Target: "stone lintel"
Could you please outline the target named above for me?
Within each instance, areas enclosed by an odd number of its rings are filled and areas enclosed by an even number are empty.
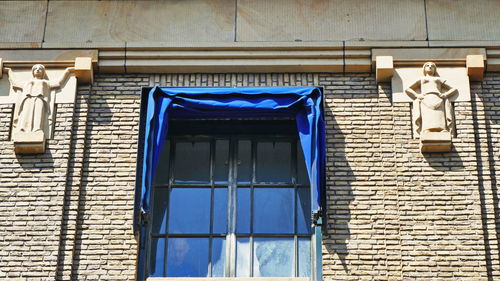
[[[386,48],[388,49],[372,49],[372,66],[374,70],[376,67],[376,56],[393,56],[394,67],[407,67],[422,66],[424,63],[429,61],[434,62],[440,67],[446,66],[451,67],[466,67],[466,57],[469,55],[478,55],[483,57],[483,60],[486,60],[486,49],[482,48],[396,48],[392,49]]]
[[[94,49],[63,49],[49,50],[41,49],[35,50],[0,50],[0,57],[3,58],[4,67],[9,67],[13,69],[24,68],[30,68],[35,64],[42,64],[47,68],[60,68],[73,67],[75,63],[75,59],[78,57],[89,57],[92,59],[92,63],[95,68],[98,64],[98,51]]]

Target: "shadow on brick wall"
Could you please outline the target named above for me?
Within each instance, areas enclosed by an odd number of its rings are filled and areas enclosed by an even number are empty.
[[[24,170],[37,172],[38,171],[43,170],[47,173],[47,170],[54,170],[54,163],[53,156],[50,149],[46,148],[45,152],[42,154],[15,154],[16,158],[18,162]]]
[[[430,166],[436,170],[445,172],[446,171],[460,171],[466,169],[462,159],[458,153],[455,147],[453,147],[451,152],[445,153],[422,153],[424,158]]]
[[[351,182],[355,180],[355,176],[349,165],[348,161],[345,157],[345,138],[334,118],[330,117],[331,119],[327,120],[328,128],[333,128],[333,130],[327,130],[327,188],[326,192],[327,200],[327,218],[326,231],[324,238],[324,244],[331,257],[337,256],[340,261],[345,272],[348,273],[348,263],[346,259],[349,253],[347,245],[351,235],[349,225],[351,218],[350,204],[355,199],[352,191]],[[333,261],[325,261],[324,266],[329,267]]]

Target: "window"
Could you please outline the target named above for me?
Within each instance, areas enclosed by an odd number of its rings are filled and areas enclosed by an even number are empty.
[[[203,135],[186,135],[186,128],[196,128],[181,123],[171,128],[168,139],[162,150],[151,194],[152,216],[147,235],[146,252],[147,276],[156,277],[310,277],[313,252],[311,244],[311,192],[300,144],[297,138],[294,122],[264,122],[252,128],[258,128],[258,134],[242,134],[252,130],[247,126],[218,122],[217,128],[210,126],[201,127]],[[270,134],[262,134],[266,128]],[[269,124],[279,125],[272,129]],[[280,130],[288,133],[279,135]]]

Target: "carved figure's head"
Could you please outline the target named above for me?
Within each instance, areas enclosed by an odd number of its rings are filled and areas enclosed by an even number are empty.
[[[32,73],[33,77],[38,78],[44,78],[45,76],[45,67],[41,64],[35,64],[32,68]]]
[[[428,75],[433,76],[436,74],[436,65],[432,62],[426,62],[423,66],[423,71],[424,75]]]

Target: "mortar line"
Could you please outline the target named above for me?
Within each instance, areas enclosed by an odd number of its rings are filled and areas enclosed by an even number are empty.
[[[45,13],[44,27],[42,35],[41,47],[43,47],[43,43],[45,42],[46,28],[47,28],[48,16],[49,4],[50,0],[47,0],[47,3]]]

